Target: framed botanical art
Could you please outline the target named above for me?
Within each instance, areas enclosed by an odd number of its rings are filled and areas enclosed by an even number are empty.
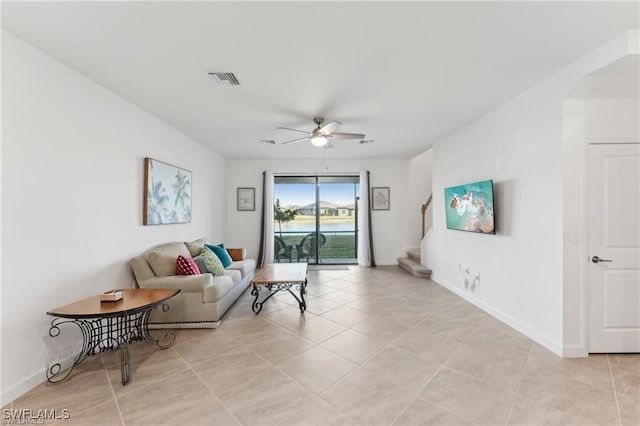
[[[184,223],[191,222],[192,209],[191,205],[192,185],[192,172],[151,158],[145,158],[144,167],[143,225],[150,225]]]
[[[241,188],[237,188],[237,211],[255,211],[255,188],[251,188],[247,187],[243,188],[239,187]]]
[[[372,210],[390,210],[390,192],[389,187],[372,187],[372,200],[371,204],[372,206]]]

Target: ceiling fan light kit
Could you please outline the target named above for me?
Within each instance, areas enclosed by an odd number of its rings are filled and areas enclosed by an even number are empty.
[[[314,146],[321,147],[327,144],[328,140],[325,136],[319,135],[317,136],[315,136],[311,137],[311,142]]]
[[[323,117],[314,117],[313,121],[317,126],[311,133],[301,130],[284,127],[278,127],[279,130],[286,130],[298,132],[307,134],[305,135],[307,136],[283,142],[283,145],[309,140],[315,147],[326,147],[331,140],[344,139],[348,140],[351,139],[364,139],[366,135],[355,133],[341,133],[330,131],[331,127],[342,125],[342,123],[338,121],[332,121],[323,125],[324,121],[325,121]]]

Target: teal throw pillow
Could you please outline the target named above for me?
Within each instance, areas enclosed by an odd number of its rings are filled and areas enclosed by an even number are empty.
[[[223,267],[226,268],[232,264],[232,260],[223,244],[215,245],[209,244],[205,244],[205,246],[212,250],[215,253],[222,263]]]
[[[214,252],[205,245],[201,254],[206,270],[215,276],[221,276],[225,274],[224,268],[220,260]]]

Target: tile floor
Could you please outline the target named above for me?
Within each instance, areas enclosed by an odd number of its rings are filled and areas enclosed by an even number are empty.
[[[308,311],[302,316],[288,292],[271,298],[259,316],[250,311],[252,299],[248,290],[226,316],[217,330],[182,330],[177,333],[177,343],[169,350],[160,350],[145,341],[131,345],[135,373],[129,386],[121,386],[118,353],[106,353],[83,362],[70,380],[58,385],[42,384],[4,408],[68,409],[72,419],[57,422],[70,425],[255,425],[591,425],[640,425],[640,355],[596,355],[581,359],[562,359],[431,281],[414,278],[395,267],[368,269],[350,267],[348,271],[309,271]]]

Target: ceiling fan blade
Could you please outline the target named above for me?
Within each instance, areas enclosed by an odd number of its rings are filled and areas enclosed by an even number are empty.
[[[287,130],[299,132],[307,134],[310,134],[308,133],[310,132],[301,130],[285,127],[277,127],[277,129]]]
[[[288,141],[282,143],[283,145],[286,144],[294,143],[304,141],[309,139],[309,137],[305,137],[301,138]]]
[[[334,129],[338,127],[343,124],[344,123],[342,123],[338,121],[332,121],[325,124],[321,127],[320,128],[320,132],[325,134],[333,132],[332,131],[332,129]]]
[[[325,136],[332,139],[364,139],[365,135],[364,134],[348,133],[332,133],[325,135]]]

